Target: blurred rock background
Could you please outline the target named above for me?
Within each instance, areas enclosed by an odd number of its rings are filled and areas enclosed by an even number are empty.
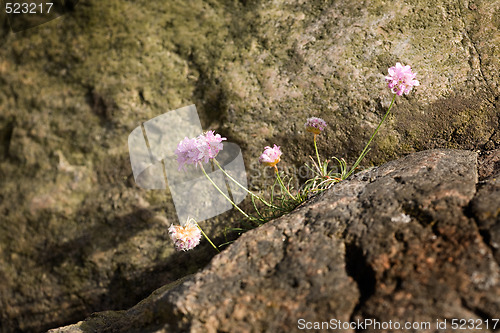
[[[388,68],[398,62],[411,65],[421,83],[410,95],[397,99],[393,111],[376,138],[364,166],[380,163],[428,148],[457,148],[486,151],[499,147],[500,87],[500,0],[376,1],[201,1],[86,1],[81,1],[64,16],[34,28],[16,33],[10,32],[3,10],[0,34],[0,272],[0,332],[35,332],[78,320],[95,311],[128,308],[159,287],[203,267],[213,255],[207,246],[189,253],[175,254],[165,228],[176,219],[168,193],[142,190],[135,185],[130,167],[127,145],[128,134],[142,122],[163,113],[193,103],[197,105],[204,129],[214,129],[242,147],[250,178],[258,188],[261,168],[255,163],[264,145],[275,143],[283,147],[282,167],[293,171],[304,163],[312,152],[312,139],[302,127],[307,116],[320,116],[330,124],[319,144],[320,154],[355,159],[390,104],[391,96],[383,80]],[[204,224],[215,237],[234,217],[229,214]]]

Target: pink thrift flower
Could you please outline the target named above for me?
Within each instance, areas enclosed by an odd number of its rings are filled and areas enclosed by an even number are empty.
[[[198,140],[194,138],[190,139],[186,137],[178,144],[175,152],[177,156],[177,161],[179,164],[179,170],[183,168],[185,164],[190,164],[197,165],[200,160],[200,152],[198,149],[198,144],[199,146]]]
[[[177,160],[179,164],[179,171],[187,164],[192,164],[196,166],[201,162],[207,163],[211,159],[215,157],[223,148],[222,140],[223,141],[228,139],[222,137],[218,134],[214,135],[214,131],[209,131],[204,134],[199,135],[197,138],[188,139],[187,137],[179,143],[175,152],[177,156]]]
[[[389,75],[385,77],[386,82],[388,82],[388,86],[391,90],[391,91],[399,96],[403,94],[407,94],[411,91],[413,87],[419,85],[419,81],[415,80],[416,74],[412,73],[410,65],[403,66],[398,62],[395,67],[390,67],[388,70]]]
[[[306,130],[307,131],[314,134],[319,134],[326,128],[327,124],[323,119],[315,117],[311,117],[309,118],[308,118],[305,124]]]
[[[280,148],[280,147],[274,144],[274,146],[272,149],[270,146],[266,146],[264,151],[259,158],[259,161],[263,164],[267,166],[274,167],[280,160],[281,153]]]
[[[214,135],[214,131],[209,131],[197,137],[198,143],[198,149],[200,152],[200,161],[202,158],[206,164],[210,159],[215,158],[219,152],[223,147],[222,141],[227,140],[227,139],[223,137],[219,134]]]
[[[186,251],[190,250],[194,248],[199,244],[201,237],[201,232],[194,221],[191,219],[186,222],[184,226],[178,225],[171,225],[168,230],[171,238],[177,251]]]

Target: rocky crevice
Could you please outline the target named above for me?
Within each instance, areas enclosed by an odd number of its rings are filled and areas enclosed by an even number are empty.
[[[463,43],[465,48],[469,48],[470,55],[469,64],[472,70],[477,70],[479,73],[482,79],[486,84],[486,86],[494,96],[495,94],[491,86],[492,82],[490,82],[484,74],[484,66],[481,54],[478,49],[477,45],[477,41],[471,38],[471,32],[470,23],[465,19],[464,15],[466,11],[470,12],[475,10],[476,12],[477,8],[474,4],[472,9],[466,8],[460,3],[459,8],[460,17],[462,18],[463,30],[463,34],[468,43]],[[477,69],[476,66],[475,62],[477,62]],[[477,57],[477,59],[473,58]],[[478,16],[477,15],[472,16]]]
[[[15,118],[14,120],[8,120],[5,122],[0,123],[1,127],[0,128],[0,161],[7,159],[9,155],[9,150],[12,137],[14,129],[15,122]]]
[[[376,282],[376,278],[375,273],[372,268],[368,263],[363,253],[363,249],[353,244],[346,244],[346,251],[345,256],[346,264],[346,273],[356,282],[359,293],[359,297],[356,305],[350,317],[350,320],[354,320],[354,316],[361,310],[368,299],[375,294]]]
[[[475,196],[470,202],[464,210],[464,214],[474,221],[485,243],[489,248],[498,265],[500,266],[500,208],[498,205],[498,197],[500,197],[500,150],[497,149],[486,154],[482,157],[478,167],[479,169],[479,180],[476,186],[477,191]]]

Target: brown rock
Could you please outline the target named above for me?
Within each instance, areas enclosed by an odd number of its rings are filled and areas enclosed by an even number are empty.
[[[168,286],[158,290],[141,303],[125,312],[97,314],[78,324],[49,332],[165,332],[180,331],[203,332],[233,331],[244,332],[300,332],[301,319],[310,322],[323,322],[332,319],[347,321],[374,319],[380,322],[429,322],[431,326],[418,330],[424,332],[436,332],[435,321],[448,319],[448,329],[440,331],[451,332],[451,318],[475,319],[495,318],[500,310],[500,268],[492,253],[492,248],[481,236],[475,218],[468,213],[470,203],[495,198],[498,208],[498,196],[492,196],[481,190],[476,194],[477,173],[475,153],[457,150],[433,150],[413,154],[361,173],[321,194],[289,214],[246,233],[219,255],[203,270],[174,287]],[[476,216],[484,213],[484,208],[476,203]],[[378,331],[369,326],[367,332]]]

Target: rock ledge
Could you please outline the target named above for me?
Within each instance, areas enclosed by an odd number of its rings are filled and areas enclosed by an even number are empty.
[[[140,303],[127,311],[97,313],[78,324],[52,330],[48,332],[167,332],[180,331],[203,332],[282,332],[299,331],[298,320],[323,322],[335,319],[344,321],[367,318],[383,321],[427,321],[433,324],[438,320],[457,318],[474,319],[493,318],[500,313],[499,216],[500,170],[496,169],[490,177],[478,183],[477,156],[474,152],[456,150],[431,150],[413,154],[360,173],[307,202],[291,213],[243,235],[201,271],[173,285],[164,286]]]

